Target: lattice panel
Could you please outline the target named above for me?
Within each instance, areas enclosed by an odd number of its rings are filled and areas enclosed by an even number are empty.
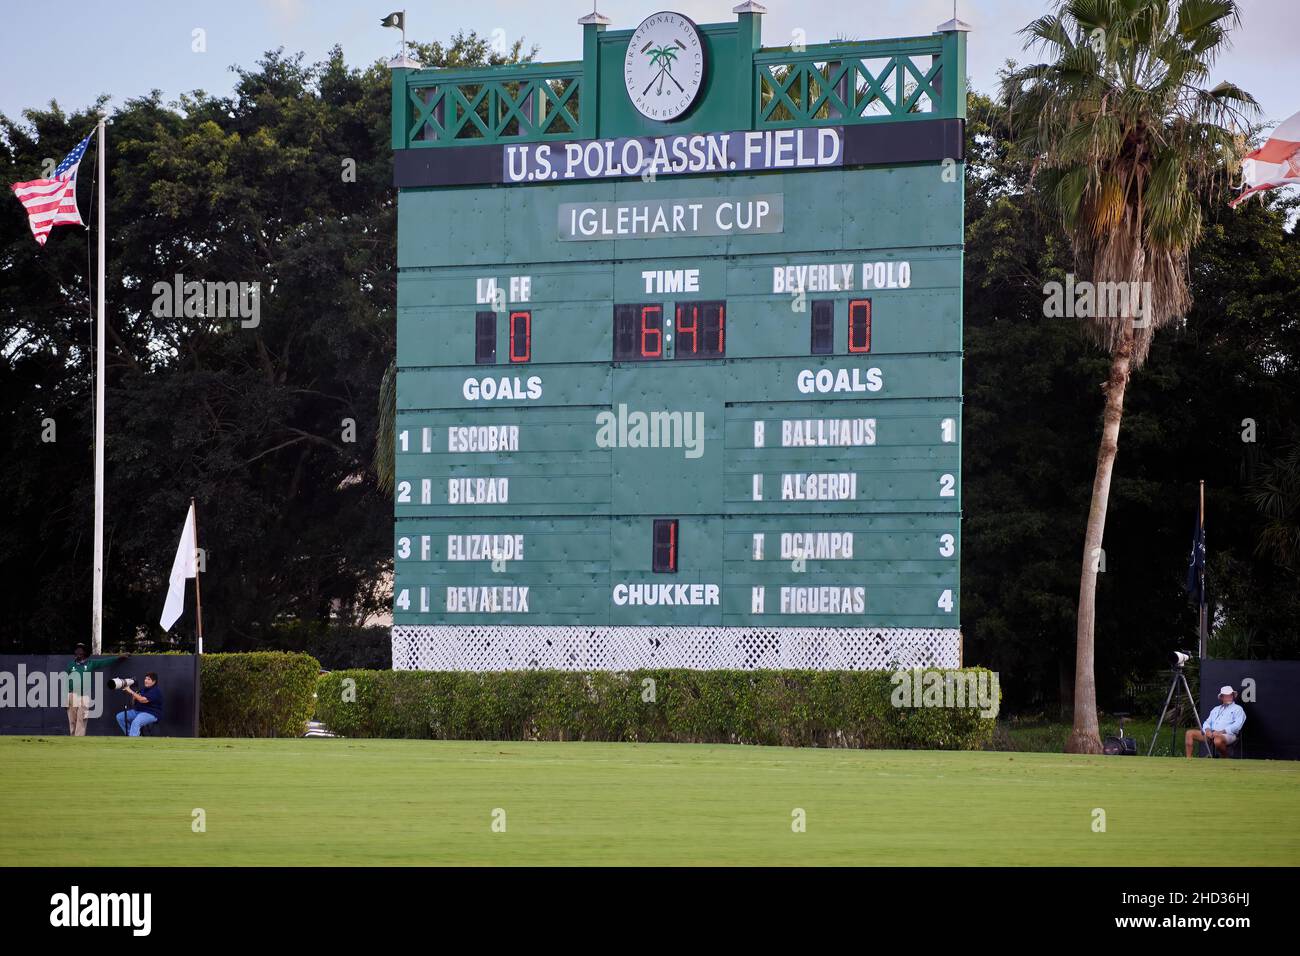
[[[553,73],[525,77],[517,71],[494,75],[484,71],[470,78],[462,72],[453,72],[452,78],[437,82],[444,74],[432,73],[433,81],[422,79],[408,81],[410,124],[409,145],[456,145],[522,141],[536,141],[578,136],[581,113],[581,80],[578,72],[558,69]],[[538,67],[527,65],[535,73]]]
[[[673,627],[483,626],[397,626],[392,629],[393,669],[415,670],[490,671],[540,669],[579,671],[665,668],[708,669],[773,669],[860,670],[926,666],[952,668],[961,667],[961,637],[958,629]]]
[[[800,125],[840,125],[936,113],[943,76],[943,61],[938,46],[927,55],[900,53],[884,57],[854,56],[847,46],[834,55],[766,52],[756,58],[757,127]]]

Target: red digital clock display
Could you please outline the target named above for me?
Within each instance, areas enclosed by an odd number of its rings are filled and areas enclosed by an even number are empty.
[[[673,356],[684,359],[721,357],[725,355],[725,328],[726,306],[722,301],[680,303],[676,307],[676,343]]]
[[[662,358],[664,353],[663,306],[657,303],[618,304],[614,308],[614,360],[619,361],[646,361]]]
[[[670,339],[666,333],[675,332],[676,338],[670,357],[678,359],[717,358],[725,355],[725,332],[726,304],[720,301],[678,303],[675,308],[674,328],[666,330],[664,324],[664,306],[659,303],[641,303],[619,304],[614,307],[614,361],[651,361],[668,357],[667,343]]]

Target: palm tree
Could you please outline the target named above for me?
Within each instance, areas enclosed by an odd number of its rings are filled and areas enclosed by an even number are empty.
[[[1099,449],[1084,545],[1078,609],[1073,727],[1066,752],[1100,753],[1093,657],[1097,560],[1100,554],[1125,392],[1131,373],[1145,361],[1154,331],[1182,317],[1189,306],[1188,253],[1201,231],[1201,203],[1222,188],[1242,146],[1243,113],[1258,111],[1253,98],[1231,83],[1205,88],[1211,67],[1240,18],[1234,0],[1059,0],[1055,10],[1025,27],[1026,47],[1040,49],[1045,61],[1006,72],[1001,93],[1010,115],[1016,148],[1033,166],[1037,195],[1070,239],[1079,276],[1094,283],[1142,283],[1142,308],[1086,318],[1087,329],[1111,357]]]

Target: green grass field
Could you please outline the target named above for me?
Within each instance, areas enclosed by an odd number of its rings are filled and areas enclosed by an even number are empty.
[[[1082,757],[1029,753],[825,750],[728,746],[310,739],[306,740],[63,738],[0,737],[0,865],[119,865],[126,859],[159,865],[466,864],[941,864],[1297,865],[1300,858],[1300,765],[1281,762]],[[206,833],[192,833],[192,810],[206,811]],[[791,832],[794,808],[806,811],[806,833]],[[1106,833],[1092,832],[1094,807],[1106,811]],[[506,832],[492,832],[493,811],[505,810]]]

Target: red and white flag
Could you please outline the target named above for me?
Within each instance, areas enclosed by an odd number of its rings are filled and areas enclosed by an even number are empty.
[[[1248,187],[1229,204],[1233,208],[1255,193],[1289,184],[1300,184],[1300,113],[1296,113],[1277,126],[1263,146],[1247,154],[1243,160],[1243,185]]]
[[[55,169],[53,178],[35,180],[13,184],[11,188],[28,213],[30,228],[37,242],[43,246],[51,229],[57,225],[84,225],[79,213],[76,197],[76,177],[79,164],[94,133],[92,132],[75,147]]]

